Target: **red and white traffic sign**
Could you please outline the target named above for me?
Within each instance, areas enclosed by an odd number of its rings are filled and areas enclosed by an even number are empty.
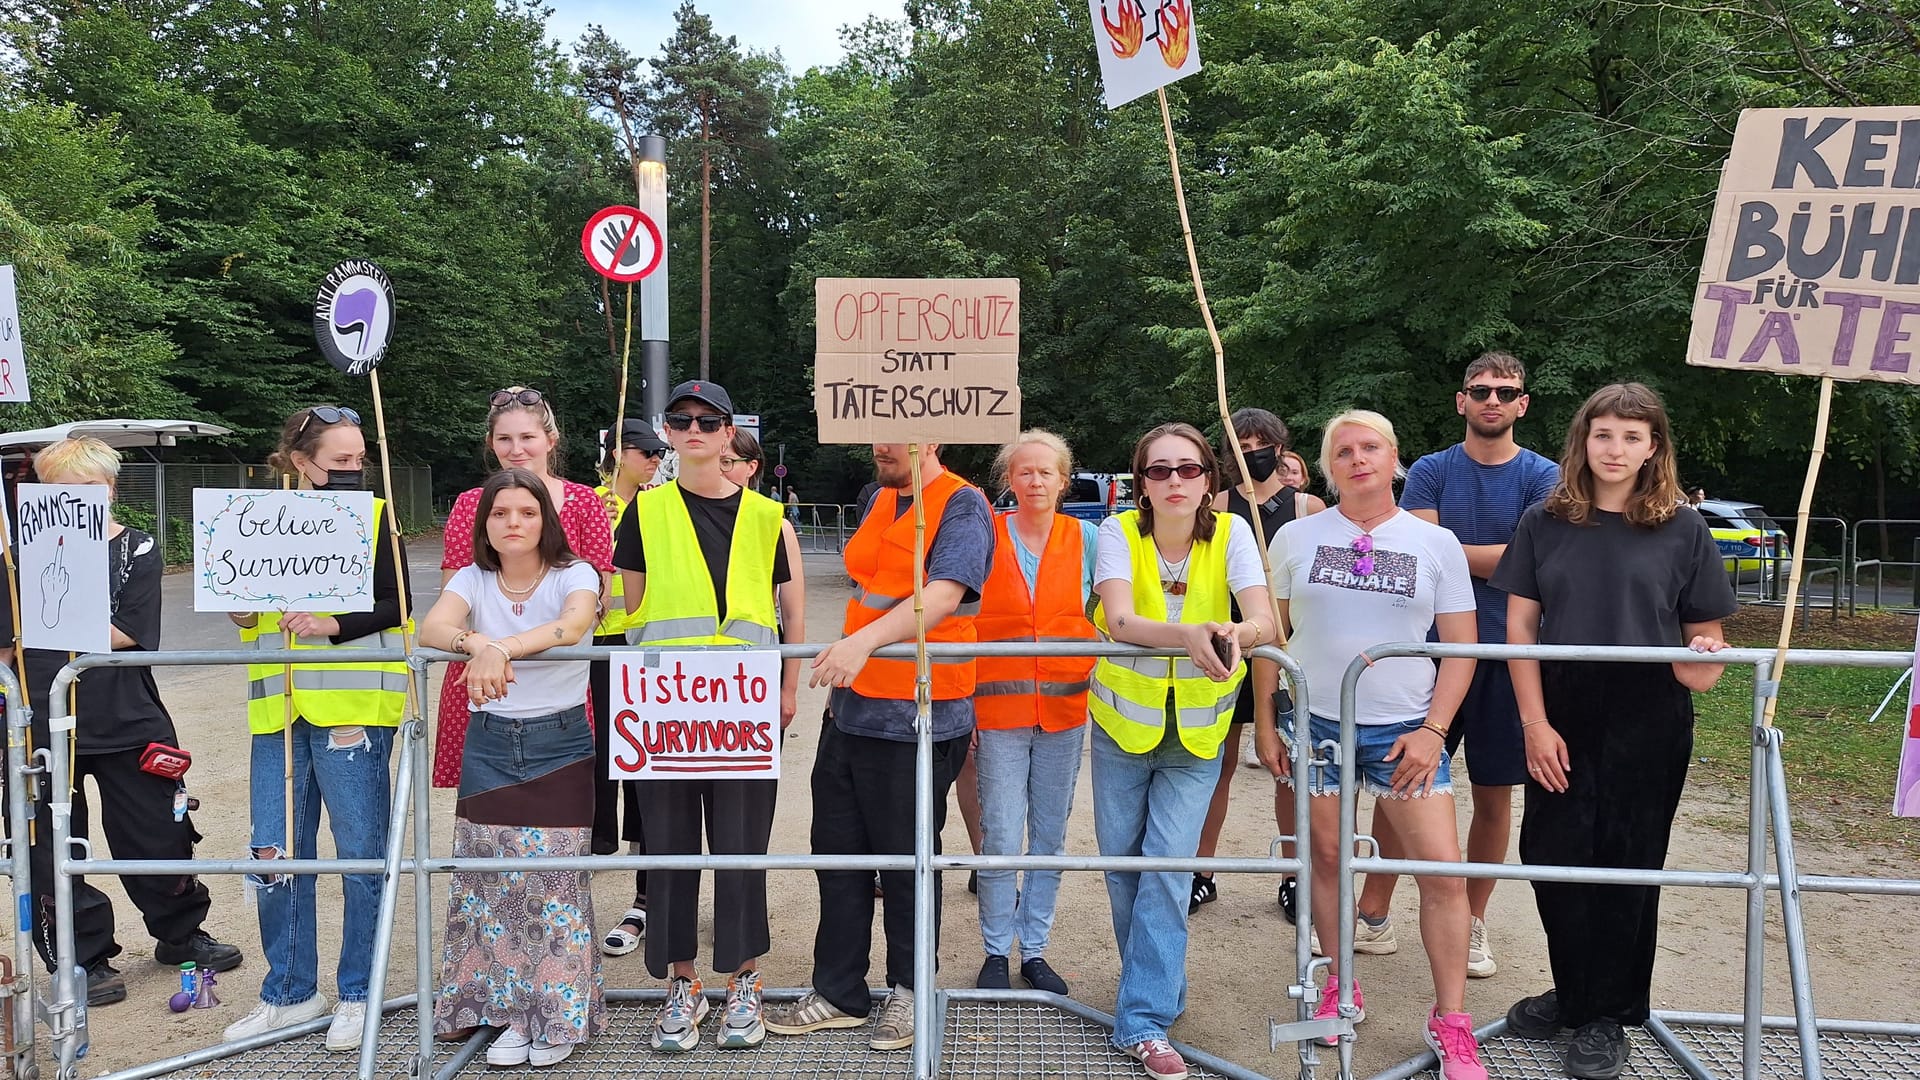
[[[581,248],[587,261],[596,272],[613,281],[632,282],[645,278],[659,267],[664,250],[664,240],[658,225],[644,212],[631,206],[617,205],[598,211],[587,223],[581,234]]]

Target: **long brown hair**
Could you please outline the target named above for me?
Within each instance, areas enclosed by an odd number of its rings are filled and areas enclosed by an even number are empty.
[[[542,533],[538,547],[538,554],[543,565],[550,568],[562,568],[578,560],[571,550],[544,481],[527,469],[508,468],[495,473],[484,482],[476,512],[473,540],[473,562],[482,570],[496,572],[500,571],[500,561],[487,533],[487,523],[498,496],[504,491],[518,488],[532,493],[541,511]]]
[[[1624,512],[1625,521],[1639,527],[1655,527],[1671,519],[1686,499],[1677,478],[1669,419],[1662,400],[1653,390],[1638,382],[1610,384],[1593,393],[1582,406],[1569,426],[1561,460],[1560,481],[1545,503],[1547,512],[1575,525],[1591,524],[1594,510],[1592,476],[1586,453],[1586,441],[1596,418],[1647,422],[1654,444],[1654,454],[1640,471]]]
[[[1215,516],[1209,496],[1221,487],[1218,461],[1205,435],[1192,425],[1182,422],[1161,424],[1141,437],[1135,448],[1132,468],[1139,495],[1137,502],[1140,534],[1144,537],[1152,536],[1154,512],[1145,494],[1145,471],[1149,463],[1148,455],[1151,444],[1163,437],[1176,436],[1192,443],[1205,473],[1200,479],[1205,482],[1204,495],[1198,499],[1193,536],[1196,541],[1205,542],[1214,538]]]

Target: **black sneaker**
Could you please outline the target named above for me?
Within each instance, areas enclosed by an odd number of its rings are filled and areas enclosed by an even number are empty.
[[[1194,873],[1192,877],[1192,883],[1189,906],[1189,915],[1196,913],[1202,905],[1216,900],[1218,895],[1217,887],[1212,877]]]
[[[228,972],[242,963],[243,955],[239,949],[231,945],[219,942],[203,931],[196,931],[184,941],[171,943],[157,943],[154,949],[154,959],[161,964],[176,968],[187,962],[193,962],[200,971]]]
[[[121,973],[104,960],[97,963],[86,972],[87,1005],[91,1007],[121,1002],[127,998],[128,992]]]
[[[985,960],[976,981],[976,987],[982,989],[1010,989],[1009,962],[1007,956],[989,955]]]
[[[1515,1003],[1507,1013],[1507,1035],[1530,1040],[1551,1040],[1565,1029],[1556,991],[1551,989],[1543,994],[1523,999]]]
[[[970,871],[969,873],[967,889],[970,894],[978,895],[978,878],[977,871]]]
[[[1565,1052],[1564,1069],[1567,1076],[1582,1080],[1618,1080],[1629,1057],[1630,1049],[1626,1033],[1620,1024],[1609,1020],[1598,1020],[1582,1026],[1575,1033]]]
[[[1032,989],[1044,991],[1067,997],[1070,992],[1068,985],[1050,966],[1044,958],[1037,957],[1023,962],[1020,969],[1023,979]]]
[[[1278,889],[1277,901],[1284,918],[1290,924],[1297,925],[1297,910],[1296,906],[1297,890],[1297,878],[1290,875],[1284,877]]]

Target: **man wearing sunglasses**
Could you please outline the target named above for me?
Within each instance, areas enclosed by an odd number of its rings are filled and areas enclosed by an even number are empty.
[[[1469,364],[1454,404],[1467,423],[1465,441],[1419,459],[1409,471],[1401,499],[1402,508],[1455,534],[1466,553],[1476,601],[1479,641],[1484,644],[1506,643],[1506,595],[1487,584],[1525,510],[1549,496],[1560,478],[1557,463],[1517,444],[1512,429],[1529,407],[1524,364],[1507,352],[1489,351]],[[1525,743],[1506,663],[1479,663],[1445,747],[1450,756],[1464,740],[1474,799],[1466,853],[1469,861],[1496,863],[1506,860],[1512,824],[1512,788],[1527,781]],[[1357,906],[1363,920],[1357,930],[1360,951],[1391,953],[1397,948],[1387,916],[1396,878],[1369,874]],[[1474,878],[1467,883],[1472,918],[1467,973],[1485,979],[1497,971],[1484,920],[1495,880]],[[1395,843],[1390,826],[1382,829],[1376,820],[1376,834],[1384,846]]]

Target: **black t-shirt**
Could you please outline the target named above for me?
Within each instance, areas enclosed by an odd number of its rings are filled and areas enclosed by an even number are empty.
[[[333,644],[337,645],[373,634],[399,628],[401,624],[398,579],[394,549],[393,516],[389,510],[380,514],[380,530],[373,542],[373,592],[375,603],[370,611],[339,614],[335,616],[341,632],[330,639]],[[403,541],[400,546],[400,569],[404,574],[405,550]]]
[[[1284,485],[1276,495],[1261,504],[1260,539],[1270,544],[1281,526],[1294,519],[1297,507],[1297,489]],[[1254,524],[1252,516],[1253,508],[1247,498],[1237,489],[1230,487],[1227,491],[1227,510],[1248,523],[1250,530]],[[1243,618],[1236,598],[1230,600],[1230,619],[1238,622]]]
[[[680,493],[692,522],[697,540],[713,583],[721,623],[727,620],[727,576],[732,539],[744,492],[739,490],[727,497],[716,499],[700,496],[681,488]],[[647,569],[642,536],[638,521],[637,499],[628,512],[623,514],[616,533],[613,560],[616,569],[645,573]],[[782,536],[776,535],[771,585],[776,586],[792,579]]]
[[[100,667],[83,672],[77,682],[77,752],[98,754],[140,749],[155,741],[173,743],[175,734],[171,718],[160,698],[152,667]],[[163,558],[153,538],[137,529],[126,528],[108,541],[108,567],[112,625],[134,641],[129,650],[154,651],[161,640]],[[68,660],[68,653],[54,650],[25,649],[25,677],[39,737],[45,737],[51,683]]]
[[[1630,525],[1621,514],[1594,510],[1592,524],[1576,526],[1548,513],[1544,502],[1525,511],[1490,582],[1495,589],[1539,601],[1543,607],[1540,643],[1669,647],[1684,644],[1682,624],[1718,621],[1736,612],[1738,604],[1721,556],[1705,521],[1691,507],[1682,507],[1666,522],[1652,529]]]

